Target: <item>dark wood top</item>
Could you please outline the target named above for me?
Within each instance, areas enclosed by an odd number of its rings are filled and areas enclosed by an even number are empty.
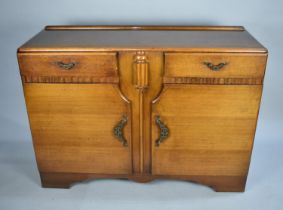
[[[19,52],[75,51],[108,51],[139,50],[162,51],[214,52],[255,52],[264,53],[268,51],[246,31],[243,27],[237,26],[47,26],[46,28],[21,47],[19,48]]]

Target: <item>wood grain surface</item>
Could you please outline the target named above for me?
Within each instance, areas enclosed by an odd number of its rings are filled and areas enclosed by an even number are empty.
[[[217,78],[257,78],[261,79],[264,75],[265,67],[267,56],[266,54],[261,54],[221,53],[165,53],[165,77],[184,77]],[[204,63],[209,63],[216,66],[220,64],[225,64],[222,68],[218,70],[212,70]]]
[[[105,83],[118,83],[118,76],[117,57],[116,53],[78,53],[80,52],[70,53],[65,52],[63,53],[31,53],[19,54],[18,57],[22,77],[25,82],[30,82],[39,83],[43,82],[50,83],[92,83],[96,82]],[[65,69],[59,66],[63,64],[64,65],[73,64],[73,67],[69,69]]]
[[[130,146],[124,147],[115,137],[112,130],[121,119],[124,114],[131,119],[131,114],[129,108],[128,103],[123,100],[116,85],[96,84],[29,84],[24,86],[26,100],[30,123],[37,161],[40,172],[102,173],[125,174],[131,173],[131,120],[127,124],[124,130],[124,134]]]
[[[262,86],[258,85],[252,86],[237,86],[231,85],[227,86],[219,85],[166,85],[165,89],[158,100],[154,103],[153,107],[152,117],[159,115],[170,131],[170,136],[158,147],[154,146],[155,141],[159,135],[159,130],[152,119],[152,149],[153,147],[152,173],[158,175],[208,175],[219,176],[223,175],[234,176],[246,176],[249,164],[260,101]]]

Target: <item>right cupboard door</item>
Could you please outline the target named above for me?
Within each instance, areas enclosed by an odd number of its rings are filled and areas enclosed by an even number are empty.
[[[166,84],[159,98],[153,102],[152,111],[152,171],[153,175],[186,176],[246,176],[248,169],[255,131],[262,88],[262,85],[200,85],[178,84]]]

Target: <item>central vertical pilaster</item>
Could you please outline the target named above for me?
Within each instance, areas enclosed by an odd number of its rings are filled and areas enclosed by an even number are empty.
[[[158,52],[153,52],[138,51],[134,52],[119,52],[119,65],[120,85],[121,91],[129,100],[131,104],[132,134],[131,142],[132,156],[132,169],[133,174],[150,174],[151,168],[151,103],[161,90],[162,84],[163,53]]]
[[[149,73],[149,64],[147,58],[144,51],[138,51],[134,59],[133,73],[134,81],[134,85],[137,90],[138,90],[139,96],[139,144],[140,148],[139,152],[140,156],[140,173],[143,174],[144,172],[144,149],[145,151],[144,144],[144,94],[146,91],[148,87],[148,83],[149,79],[148,77]]]

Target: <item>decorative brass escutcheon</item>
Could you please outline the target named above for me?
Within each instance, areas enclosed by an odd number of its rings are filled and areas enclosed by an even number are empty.
[[[123,129],[125,126],[127,122],[128,118],[124,115],[120,121],[118,123],[113,129],[114,134],[117,139],[124,145],[122,146],[128,146],[127,140],[125,138],[123,133]]]
[[[218,65],[215,65],[209,62],[203,62],[204,66],[205,65],[210,69],[214,71],[218,71],[224,67],[224,66],[228,64],[227,62],[216,64]]]
[[[149,83],[148,79],[149,73],[149,66],[148,59],[144,51],[138,51],[135,56],[134,59],[134,72],[133,76],[134,76],[133,82],[135,87],[138,89],[143,89],[147,88]]]
[[[158,147],[164,140],[168,138],[169,134],[169,128],[161,121],[160,116],[156,116],[155,119],[156,124],[159,126],[160,130],[160,134],[159,138],[155,141],[155,146],[157,146]]]

